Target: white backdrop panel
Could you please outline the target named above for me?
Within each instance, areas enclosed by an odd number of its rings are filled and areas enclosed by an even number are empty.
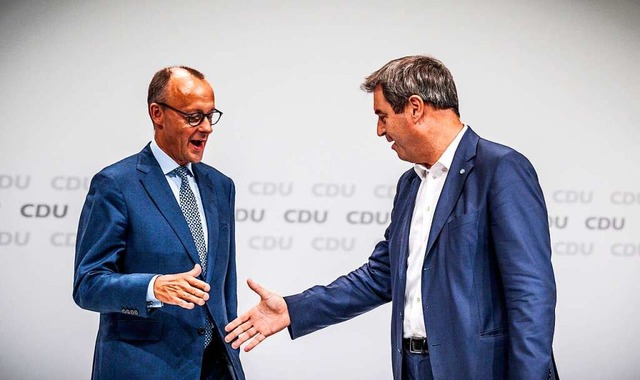
[[[453,73],[459,88],[462,118],[484,137],[510,145],[528,156],[538,171],[550,212],[558,297],[555,351],[562,377],[572,379],[634,379],[640,374],[638,335],[640,244],[638,236],[640,205],[638,102],[640,98],[640,4],[632,1],[447,2],[421,1],[312,1],[143,1],[133,2],[29,1],[0,3],[0,260],[0,378],[33,379],[88,378],[99,317],[76,306],[71,299],[75,229],[90,177],[102,167],[140,150],[153,136],[146,110],[146,88],[153,73],[163,65],[186,64],[204,71],[216,90],[216,106],[224,112],[204,159],[237,181],[237,233],[240,312],[257,302],[243,282],[248,276],[286,295],[328,281],[363,264],[386,226],[396,180],[410,165],[398,160],[384,139],[376,138],[371,96],[358,90],[363,78],[389,60],[404,55],[427,53],[442,59]],[[249,379],[390,379],[389,306],[293,342],[283,332],[242,358]]]

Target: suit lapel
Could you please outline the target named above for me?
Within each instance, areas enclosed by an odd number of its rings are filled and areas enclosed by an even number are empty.
[[[140,153],[137,168],[141,173],[140,180],[146,191],[154,203],[176,234],[190,257],[195,264],[200,262],[195,243],[183,214],[167,182],[166,178],[159,165],[155,159],[148,144]]]
[[[399,244],[399,267],[400,271],[399,276],[399,283],[403,285],[406,281],[407,261],[409,253],[409,245],[408,247],[410,233],[410,229],[413,211],[415,207],[416,196],[421,182],[420,178],[417,174],[412,173],[413,177],[410,179],[409,186],[405,199],[402,203],[402,208],[400,211],[398,218],[400,235]],[[398,287],[401,299],[404,299],[404,285],[399,287]]]
[[[416,173],[411,180],[410,184],[410,188],[407,195],[408,199],[404,204],[404,208],[400,214],[402,239],[401,240],[402,244],[401,248],[401,252],[403,252],[403,258],[406,262],[409,252],[408,244],[412,217],[415,206],[416,198],[420,185],[421,181],[419,176]]]
[[[465,182],[474,166],[474,158],[479,137],[469,127],[465,134],[462,138],[455,154],[453,161],[437,204],[429,236],[426,252],[428,255],[436,240],[449,217],[462,191]]]
[[[206,281],[210,282],[212,274],[217,267],[216,262],[218,256],[215,251],[219,237],[219,216],[217,198],[214,184],[210,177],[202,170],[198,164],[193,164],[194,175],[197,183],[205,214],[208,232],[207,265]]]

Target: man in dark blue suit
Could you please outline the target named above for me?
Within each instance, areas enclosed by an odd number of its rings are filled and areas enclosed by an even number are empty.
[[[391,335],[393,374],[395,379],[545,379],[555,377],[552,348],[555,318],[556,291],[552,265],[547,211],[536,173],[527,159],[515,150],[483,139],[459,120],[457,89],[449,71],[439,60],[423,56],[412,56],[393,60],[367,78],[361,88],[374,94],[374,112],[378,117],[377,134],[386,138],[401,159],[416,164],[399,179],[389,226],[366,264],[326,286],[317,286],[284,299],[249,280],[249,286],[261,296],[260,303],[226,327],[228,340],[236,348],[251,338],[244,351],[250,350],[270,335],[288,327],[292,339],[349,319],[392,300]]]
[[[92,377],[97,379],[244,379],[237,350],[223,343],[221,328],[237,317],[234,223],[235,188],[232,180],[213,168],[200,162],[213,126],[223,114],[216,109],[213,89],[201,73],[191,68],[181,66],[162,69],[155,74],[149,86],[148,109],[154,128],[154,140],[139,153],[103,169],[93,178],[80,218],[77,239],[73,296],[79,307],[101,313],[95,350]]]

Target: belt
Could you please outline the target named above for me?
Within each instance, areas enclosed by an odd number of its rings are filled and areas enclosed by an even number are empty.
[[[408,349],[410,353],[422,354],[426,354],[429,352],[428,348],[427,337],[414,337],[410,338],[403,338],[403,348]]]

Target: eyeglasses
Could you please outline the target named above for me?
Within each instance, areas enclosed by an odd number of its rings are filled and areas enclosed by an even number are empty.
[[[208,119],[211,126],[215,125],[220,119],[223,113],[216,109],[206,114],[199,111],[192,113],[186,113],[168,105],[164,103],[160,102],[156,102],[157,104],[170,109],[182,115],[186,120],[188,124],[192,127],[196,127],[200,125],[205,117]]]

